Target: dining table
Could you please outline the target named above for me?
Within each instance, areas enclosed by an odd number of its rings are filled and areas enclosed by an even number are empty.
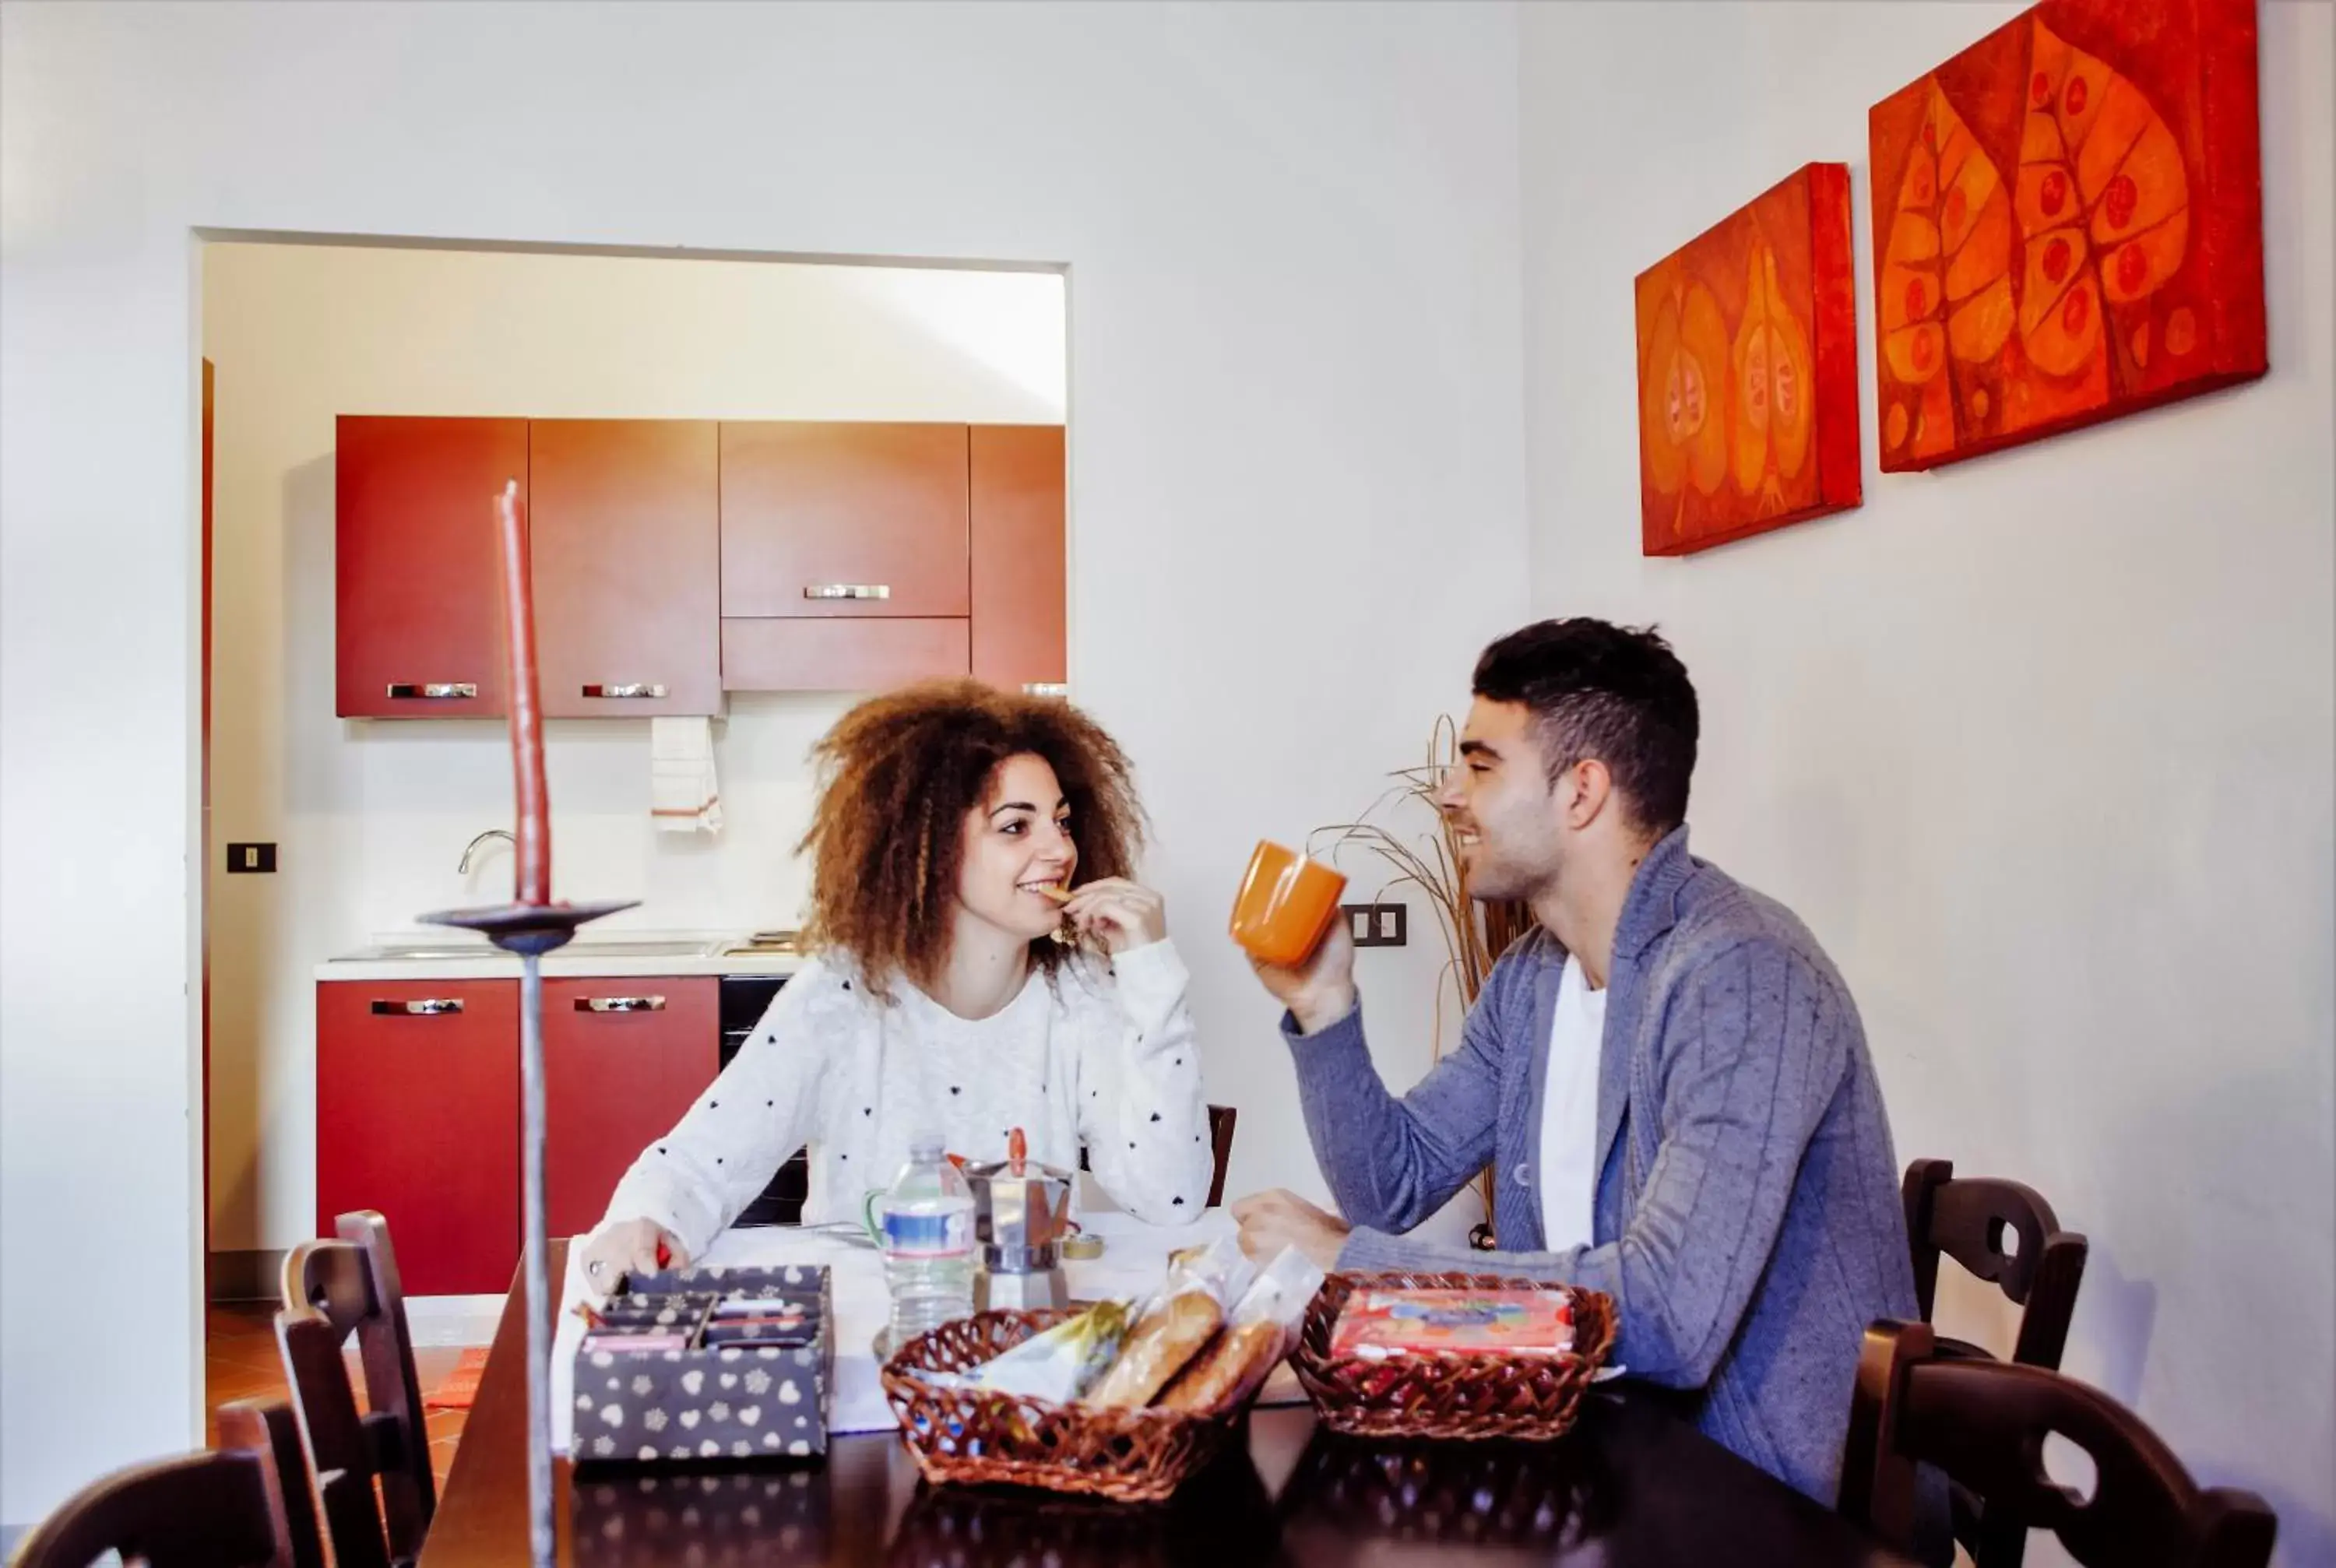
[[[1021,1488],[937,1485],[923,1480],[898,1436],[880,1430],[840,1435],[814,1459],[748,1461],[729,1468],[554,1466],[557,1560],[569,1568],[883,1563],[897,1568],[1048,1568],[1368,1564],[1731,1565],[1735,1568],[1900,1568],[1909,1563],[1832,1512],[1702,1436],[1672,1395],[1621,1379],[1589,1390],[1573,1429],[1554,1442],[1385,1442],[1335,1435],[1303,1404],[1253,1408],[1213,1462],[1164,1504],[1133,1505]],[[529,1543],[525,1291],[510,1292],[420,1560],[421,1568],[499,1568],[526,1561]],[[565,1276],[568,1242],[552,1242],[551,1278]]]

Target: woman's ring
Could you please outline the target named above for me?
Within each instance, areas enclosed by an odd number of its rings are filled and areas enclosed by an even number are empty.
[[[605,1271],[605,1260],[595,1259],[589,1261],[586,1266],[588,1274],[597,1277]]]

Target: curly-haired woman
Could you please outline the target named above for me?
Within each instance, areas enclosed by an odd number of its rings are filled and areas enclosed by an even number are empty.
[[[889,1183],[918,1132],[939,1130],[950,1149],[975,1158],[1002,1158],[1009,1128],[1025,1128],[1030,1157],[1068,1169],[1086,1147],[1094,1174],[1116,1202],[1141,1219],[1174,1223],[1198,1216],[1213,1171],[1183,966],[1168,940],[1162,899],[1130,879],[1143,823],[1125,755],[1105,732],[1071,706],[955,680],[910,687],[857,706],[816,746],[822,787],[803,846],[814,858],[807,965],[781,990],[747,1044],[672,1131],[645,1151],[623,1178],[583,1257],[593,1280],[653,1267],[659,1242],[681,1261],[698,1255],[765,1186],[781,1163],[808,1142],[811,1171],[805,1222],[858,1218],[864,1193]]]

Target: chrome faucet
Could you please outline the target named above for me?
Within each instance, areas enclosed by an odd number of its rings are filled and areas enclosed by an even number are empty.
[[[516,847],[516,842],[512,833],[507,830],[491,829],[478,834],[467,845],[458,865],[458,874],[467,874],[471,870],[473,859],[480,847],[489,840],[499,838]]]

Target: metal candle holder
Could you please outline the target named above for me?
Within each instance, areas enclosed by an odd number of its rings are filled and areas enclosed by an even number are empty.
[[[550,898],[550,852],[539,680],[524,505],[514,478],[497,499],[516,802],[516,884],[514,902],[491,907],[435,912],[420,917],[425,923],[472,929],[521,959],[521,1135],[527,1367],[530,1558],[536,1568],[552,1568],[555,1548],[550,1441],[550,1360],[553,1304],[548,1272],[544,1178],[545,1107],[540,956],[569,942],[579,926],[635,905],[638,900],[554,904]]]

